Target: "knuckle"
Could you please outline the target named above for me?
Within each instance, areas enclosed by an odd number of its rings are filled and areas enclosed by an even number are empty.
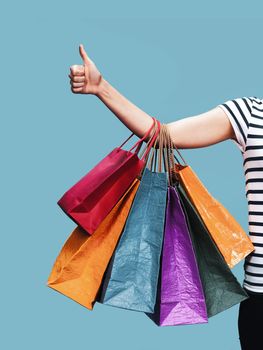
[[[70,68],[71,72],[74,76],[74,74],[79,74],[83,72],[82,67],[81,65],[72,65]]]
[[[70,69],[71,73],[74,73],[75,69],[75,65],[71,65],[73,66],[70,66]]]

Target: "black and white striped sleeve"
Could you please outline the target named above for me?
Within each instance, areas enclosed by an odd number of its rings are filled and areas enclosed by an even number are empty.
[[[252,109],[253,97],[238,97],[240,98],[231,99],[217,106],[223,109],[227,116],[233,128],[234,132],[236,136],[236,141],[235,139],[231,139],[238,147],[243,154],[245,151],[250,120],[251,120]]]

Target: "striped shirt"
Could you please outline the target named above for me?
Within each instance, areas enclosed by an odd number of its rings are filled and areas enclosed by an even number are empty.
[[[263,293],[263,100],[254,96],[252,97],[241,97],[227,101],[217,106],[223,109],[228,117],[237,139],[231,139],[238,147],[241,152],[243,159],[243,166],[245,179],[246,197],[248,204],[248,220],[249,236],[254,245],[255,250],[246,257],[244,261],[244,275],[243,287],[253,292],[259,293]]]

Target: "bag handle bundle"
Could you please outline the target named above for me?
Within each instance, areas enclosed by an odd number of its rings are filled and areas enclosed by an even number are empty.
[[[173,155],[173,145],[167,125],[163,123],[161,123],[160,131],[158,135],[155,140],[153,147],[153,151],[151,155],[148,168],[152,170],[154,161],[154,171],[156,171],[157,156],[158,158],[158,171],[161,172],[162,170],[162,163],[166,173],[167,171],[169,185],[173,185],[179,182],[178,176],[175,170],[175,163]],[[158,141],[159,150],[156,148]],[[183,158],[179,152],[178,152],[184,162],[185,162]]]
[[[165,136],[164,131],[163,124],[160,123],[160,130],[155,140],[153,145],[148,167],[152,172],[153,168],[153,160],[154,162],[154,170],[156,173],[156,169],[157,157],[158,159],[158,172],[162,172],[162,164],[165,172],[166,171],[167,173],[167,164],[165,164],[165,158],[164,160],[163,155],[165,144]],[[157,142],[158,140],[158,144],[159,148],[157,148]],[[148,162],[148,158],[147,156],[147,160]]]
[[[154,124],[153,132],[146,144],[143,150],[141,150],[141,154],[137,156],[144,160],[145,164],[137,178],[141,179],[144,170],[148,163],[149,156],[155,146],[157,138],[158,138],[161,131],[161,122],[160,124],[159,120],[155,119]]]
[[[133,152],[138,155],[138,151],[139,152],[143,142],[150,134],[153,129],[154,131],[146,144],[146,147],[144,148],[143,155],[141,159],[144,160],[149,152],[155,140],[155,139],[158,135],[158,133],[160,130],[160,122],[154,117],[152,117],[153,121],[152,125],[144,135],[144,136],[137,141],[128,151],[129,152],[131,152],[136,146],[136,150]],[[120,149],[121,149],[134,134],[135,136],[135,133],[133,133],[117,148]],[[157,133],[156,130],[156,122],[158,126],[158,131]]]

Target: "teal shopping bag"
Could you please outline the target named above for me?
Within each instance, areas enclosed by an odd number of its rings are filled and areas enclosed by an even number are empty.
[[[151,171],[153,157],[152,156],[150,169],[146,166],[143,172],[137,192],[132,205],[123,231],[105,274],[102,284],[98,301],[104,304],[136,311],[153,313],[156,301],[157,288],[163,239],[168,182],[167,172],[161,172],[162,157],[159,157],[159,166],[158,171]]]

